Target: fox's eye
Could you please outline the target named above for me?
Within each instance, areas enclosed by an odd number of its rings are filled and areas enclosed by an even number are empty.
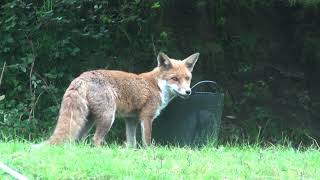
[[[188,81],[189,79],[190,81],[190,77],[187,76],[187,77],[184,78]]]
[[[171,80],[176,81],[178,81],[178,78],[176,77],[171,77]]]

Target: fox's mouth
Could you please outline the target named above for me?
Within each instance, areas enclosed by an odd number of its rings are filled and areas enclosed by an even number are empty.
[[[184,99],[188,99],[189,97],[190,96],[186,94],[182,94],[175,90],[174,89],[175,94],[181,98]]]

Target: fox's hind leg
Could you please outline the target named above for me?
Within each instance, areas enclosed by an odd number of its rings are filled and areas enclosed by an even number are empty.
[[[114,92],[110,85],[106,84],[98,79],[99,80],[94,80],[90,85],[90,92],[87,96],[90,107],[89,105],[90,112],[95,122],[96,128],[95,133],[93,138],[94,144],[99,147],[102,143],[106,134],[107,134],[111,127],[114,121],[115,117],[116,107],[116,103],[114,95]]]
[[[94,122],[91,118],[90,115],[88,119],[88,120],[85,125],[82,129],[79,134],[79,140],[85,140],[88,136],[89,132],[93,126]]]
[[[115,117],[116,108],[116,104],[114,100],[105,94],[97,94],[99,95],[93,97],[94,100],[91,105],[90,109],[91,109],[92,116],[94,119],[96,127],[95,133],[93,138],[94,144],[99,147],[102,143],[106,134],[108,133],[114,121]]]
[[[101,146],[102,143],[106,134],[108,133],[114,121],[115,117],[115,107],[111,109],[106,109],[105,111],[98,115],[96,115],[96,130],[93,139],[95,145],[97,146]]]

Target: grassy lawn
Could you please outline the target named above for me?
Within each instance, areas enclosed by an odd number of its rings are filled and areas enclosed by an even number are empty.
[[[90,147],[89,145],[83,145],[45,146],[39,149],[32,149],[30,143],[10,142],[0,142],[0,161],[8,165],[31,179],[141,179],[315,179],[320,178],[320,151],[313,148],[301,151],[290,148],[274,147],[266,148],[262,149],[257,147],[243,146],[245,147],[216,147],[210,146],[199,149],[164,147],[152,147],[145,149],[128,149],[115,145],[105,146],[101,148]],[[0,179],[11,179],[0,169]]]

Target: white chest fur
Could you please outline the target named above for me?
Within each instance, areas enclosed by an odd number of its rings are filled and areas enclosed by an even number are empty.
[[[158,85],[161,91],[160,92],[161,101],[160,105],[157,110],[155,114],[155,115],[154,119],[155,118],[160,115],[161,110],[163,110],[168,104],[172,99],[173,97],[172,93],[170,91],[166,81],[162,80],[158,80]]]

